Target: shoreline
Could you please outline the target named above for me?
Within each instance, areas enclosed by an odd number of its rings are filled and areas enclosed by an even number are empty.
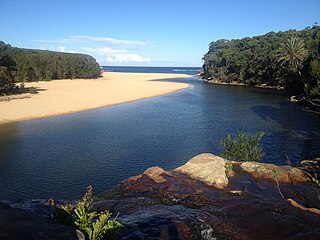
[[[31,97],[24,97],[22,93],[21,97],[6,101],[0,101],[0,125],[16,122],[43,118],[76,113],[119,104],[160,96],[178,91],[189,87],[189,84],[176,82],[170,82],[160,81],[165,79],[184,78],[192,77],[193,75],[181,74],[135,73],[103,72],[102,77],[95,79],[73,79],[75,80],[66,79],[25,83],[26,87],[34,87],[38,90],[38,94],[27,94]]]
[[[252,86],[241,83],[235,81],[230,83],[225,82],[221,82],[214,80],[210,80],[203,78],[202,78],[198,74],[198,78],[203,82],[209,84],[223,85],[228,86],[243,87],[268,90],[273,92],[277,94],[282,94],[287,97],[288,102],[295,104],[298,104],[303,110],[304,111],[316,114],[320,114],[320,111],[318,106],[313,106],[311,102],[308,102],[304,99],[300,100],[296,100],[297,95],[291,95],[290,92],[282,87],[263,85],[254,85]]]
[[[293,95],[291,94],[289,90],[284,89],[284,87],[275,86],[261,85],[252,85],[252,86],[237,82],[238,81],[229,82],[231,83],[216,81],[218,80],[209,80],[198,75],[199,80],[203,82],[208,84],[221,85],[252,88],[255,89],[261,89],[271,91],[277,94],[280,94],[286,97],[287,97],[288,102],[299,105],[303,108],[303,111],[310,112],[316,114],[320,114],[319,106],[314,105],[311,101],[307,101],[305,98],[299,99],[296,98],[299,96]]]
[[[217,81],[215,80],[209,80],[200,76],[198,76],[200,80],[206,83],[211,84],[223,85],[234,86],[250,87],[253,88],[264,89],[275,90],[280,92],[287,93],[287,91],[282,87],[275,86],[261,85],[249,85],[235,81],[234,81],[230,83]]]

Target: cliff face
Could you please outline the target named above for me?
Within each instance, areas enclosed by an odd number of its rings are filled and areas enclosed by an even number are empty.
[[[127,227],[119,234],[119,238],[127,240],[136,239],[256,239],[318,239],[320,235],[320,210],[319,187],[315,184],[309,182],[304,173],[300,169],[287,166],[280,167],[270,164],[248,162],[244,163],[231,162],[211,154],[202,154],[192,159],[184,165],[171,171],[167,171],[159,167],[150,168],[140,175],[125,180],[112,190],[101,195],[98,200],[94,202],[94,210],[101,211],[107,209],[115,214],[119,213],[118,219]],[[314,166],[318,166],[319,160],[316,160]],[[5,239],[19,239],[10,237]],[[308,170],[311,168],[309,163]]]

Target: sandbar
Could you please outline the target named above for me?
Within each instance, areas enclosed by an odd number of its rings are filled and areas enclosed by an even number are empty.
[[[11,122],[40,118],[73,113],[138,100],[162,95],[174,92],[188,87],[189,85],[185,83],[161,81],[152,81],[157,80],[173,78],[188,78],[192,75],[180,74],[137,73],[104,72],[101,78],[95,79],[83,79],[43,81],[26,83],[26,87],[34,87],[38,90],[38,94],[24,94],[20,97],[7,101],[0,101],[0,124]]]

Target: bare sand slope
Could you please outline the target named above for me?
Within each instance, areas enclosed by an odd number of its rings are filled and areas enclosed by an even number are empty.
[[[4,123],[58,115],[72,113],[102,107],[166,94],[188,87],[188,84],[171,82],[152,81],[150,80],[173,78],[187,78],[191,75],[177,74],[135,73],[121,73],[110,72],[103,73],[103,77],[98,79],[57,80],[46,82],[34,82],[26,84],[27,88],[33,86],[40,90],[38,94],[27,94],[26,98],[0,102],[0,123]]]

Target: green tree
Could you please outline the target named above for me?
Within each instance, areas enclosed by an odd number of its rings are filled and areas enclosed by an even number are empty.
[[[16,68],[16,64],[11,57],[7,56],[2,56],[4,57],[0,57],[0,94],[4,94],[11,93],[14,91],[15,85],[14,75]]]
[[[15,81],[36,81],[67,78],[71,79],[76,78],[96,78],[100,76],[101,72],[100,66],[94,58],[88,55],[84,54],[67,53],[48,51],[40,50],[24,49],[13,47],[0,41],[0,57],[10,57],[16,64],[16,72],[14,75]],[[5,71],[1,70],[3,75]]]
[[[237,161],[259,161],[263,158],[264,154],[262,146],[259,145],[260,140],[261,140],[265,133],[261,131],[262,132],[257,132],[255,136],[251,137],[246,133],[242,130],[237,132],[237,137],[232,137],[229,133],[226,139],[221,139],[221,144],[223,148],[222,156],[227,159]]]
[[[300,39],[296,37],[293,37],[289,39],[284,43],[282,43],[277,56],[278,56],[278,61],[279,63],[280,61],[281,65],[287,65],[292,72],[301,74],[300,71],[303,65],[303,63],[306,58],[308,54],[308,52],[305,48],[304,46],[304,42]]]
[[[304,92],[303,83],[309,83],[311,89],[317,86],[317,79],[320,75],[319,54],[320,26],[313,26],[300,31],[292,30],[281,32],[271,32],[261,36],[256,36],[251,38],[247,37],[242,39],[226,40],[224,39],[215,41],[210,43],[208,52],[203,57],[204,62],[203,67],[203,77],[212,80],[224,82],[237,81],[249,85],[266,85],[271,86],[284,87],[298,95]],[[299,55],[290,56],[291,49],[298,49]],[[305,54],[307,50],[309,54]],[[278,63],[279,57],[281,59]]]

